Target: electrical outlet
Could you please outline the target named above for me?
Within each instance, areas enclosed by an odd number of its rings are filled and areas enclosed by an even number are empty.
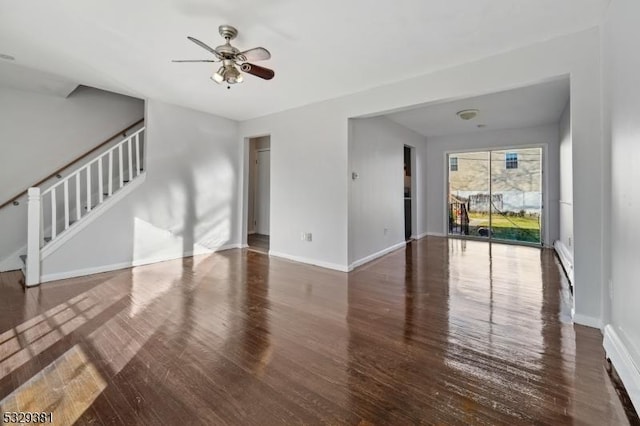
[[[311,242],[312,240],[312,233],[307,233],[306,236],[306,241]]]
[[[312,233],[308,233],[302,232],[301,235],[301,240],[304,241],[312,241]]]

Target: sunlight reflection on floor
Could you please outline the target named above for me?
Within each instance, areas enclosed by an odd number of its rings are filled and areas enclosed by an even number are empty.
[[[79,345],[75,345],[61,356],[0,402],[0,412],[52,412],[53,424],[60,425],[71,425],[79,418],[107,386],[105,381]]]

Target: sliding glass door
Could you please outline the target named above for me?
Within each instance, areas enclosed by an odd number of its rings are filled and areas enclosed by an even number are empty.
[[[448,174],[448,235],[537,244],[541,244],[542,214],[542,148],[520,148],[516,149],[452,153],[447,156]]]

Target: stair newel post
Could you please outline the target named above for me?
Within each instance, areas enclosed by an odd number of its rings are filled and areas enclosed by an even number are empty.
[[[33,187],[28,189],[28,209],[27,250],[26,273],[26,286],[32,286],[40,283],[40,253],[42,234],[42,218],[41,195],[40,188]]]

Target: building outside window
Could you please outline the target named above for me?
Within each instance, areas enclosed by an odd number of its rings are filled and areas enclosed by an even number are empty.
[[[518,167],[518,153],[508,152],[505,156],[505,161],[506,169],[517,169]]]

